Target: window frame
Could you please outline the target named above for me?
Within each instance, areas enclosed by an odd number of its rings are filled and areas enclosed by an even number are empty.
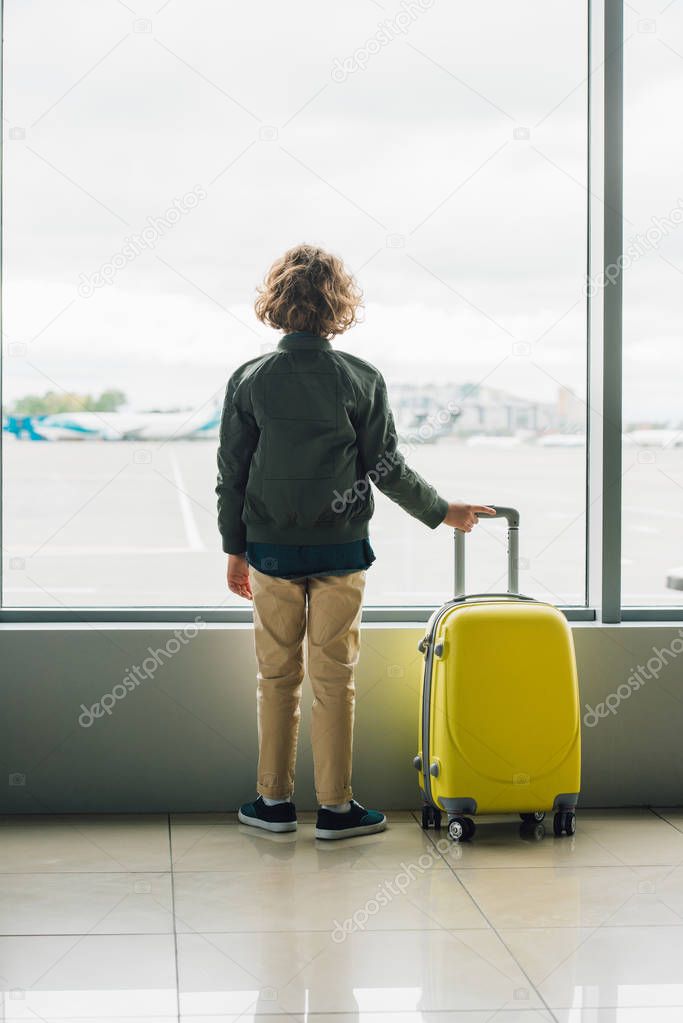
[[[585,606],[559,606],[569,621],[601,623],[683,621],[683,605],[623,607],[621,590],[622,367],[622,272],[611,276],[600,297],[594,300],[586,288],[587,402],[585,501],[586,527],[585,549],[586,569]],[[623,247],[623,228],[624,0],[587,0],[587,280],[593,263],[616,266]],[[184,623],[199,617],[209,623],[251,623],[252,613],[249,607],[138,607],[7,608],[0,605],[0,623],[47,624]],[[371,606],[364,609],[363,623],[425,623],[434,609],[428,606]],[[2,164],[4,143],[0,139],[0,283],[2,279]],[[602,184],[601,217],[594,201],[593,180],[599,189]],[[594,65],[598,51],[592,43],[596,34],[602,34],[601,60]],[[0,495],[3,491],[3,439],[0,430]],[[0,114],[3,110],[2,79],[2,54],[0,50]],[[2,390],[3,345],[0,354],[0,394]],[[0,603],[2,598],[3,559],[0,559]],[[0,542],[2,538],[3,510],[0,499]],[[600,252],[594,228],[602,230]],[[0,305],[0,341],[2,337],[2,310]],[[599,107],[602,124],[594,114]],[[2,8],[0,4],[0,33],[2,29]]]

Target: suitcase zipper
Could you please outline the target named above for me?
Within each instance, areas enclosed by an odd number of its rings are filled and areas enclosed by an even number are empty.
[[[438,625],[445,614],[460,601],[454,599],[446,604],[435,614],[430,628],[421,642],[423,646],[422,652],[426,652],[423,685],[422,730],[422,771],[426,801],[436,807],[431,790],[431,774],[429,728],[429,720],[431,700],[431,692],[432,670],[435,648],[434,641]]]

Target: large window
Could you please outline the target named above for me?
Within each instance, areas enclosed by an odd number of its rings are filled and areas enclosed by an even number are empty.
[[[312,239],[344,255],[367,295],[365,321],[337,343],[379,365],[386,375],[409,461],[448,497],[518,505],[523,521],[521,588],[565,605],[585,600],[586,240],[586,5],[582,2],[488,0],[480,5],[434,0],[348,0],[343,4],[262,0],[237,7],[219,2],[124,5],[100,0],[5,0],[4,605],[9,606],[226,605],[214,506],[216,422],[225,382],[234,368],[278,339],[255,321],[251,306],[256,284],[271,260],[292,243]],[[426,605],[443,600],[453,586],[448,531],[430,533],[380,496],[371,536],[379,558],[367,580],[369,604]],[[471,587],[499,589],[504,578],[503,536],[498,524],[488,524],[473,542]]]
[[[683,82],[683,7],[676,3],[662,4],[647,0],[635,10],[626,8],[624,59],[624,236],[625,240],[624,297],[624,411],[622,588],[625,605],[683,604],[683,349],[680,338],[683,319],[683,137],[678,129]]]

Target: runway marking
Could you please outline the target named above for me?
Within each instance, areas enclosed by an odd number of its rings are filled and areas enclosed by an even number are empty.
[[[71,588],[59,587],[52,587],[49,593],[56,594],[91,594],[99,592],[93,587],[75,587]],[[21,593],[36,594],[36,587],[5,587],[4,592],[8,594],[13,593],[17,594]]]
[[[194,515],[190,500],[187,495],[185,485],[175,453],[170,449],[169,454],[172,471],[175,484],[189,548],[192,551],[205,551],[206,549],[201,537]]]
[[[148,555],[171,554],[182,554],[197,553],[192,548],[186,547],[113,547],[59,547],[51,548],[49,554],[39,555],[43,561],[55,557],[92,556]],[[34,547],[28,547],[24,548],[14,547],[11,557],[31,557]]]
[[[641,506],[624,504],[623,512],[633,512],[642,514],[647,516],[654,517],[670,518],[683,519],[683,513],[673,510],[668,510],[657,508],[650,506]]]

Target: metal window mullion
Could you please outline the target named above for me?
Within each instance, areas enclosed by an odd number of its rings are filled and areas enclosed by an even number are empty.
[[[0,406],[4,407],[3,376],[4,337],[3,326],[3,312],[2,299],[4,282],[3,273],[3,223],[2,214],[4,201],[3,186],[3,165],[4,131],[0,131]],[[0,421],[0,609],[2,608],[4,593],[4,581],[3,577],[4,557],[3,517],[4,509],[4,485],[3,474],[4,466],[3,433],[2,425]],[[4,125],[4,69],[3,65],[4,33],[4,1],[0,0],[0,125]]]
[[[603,459],[602,518],[602,621],[615,624],[621,620],[622,382],[622,274],[620,264],[623,248],[623,21],[624,9],[623,0],[606,0],[604,32],[604,218],[603,269],[611,268],[611,274],[602,279],[606,281],[603,299],[603,419],[602,453]]]
[[[585,512],[584,545],[584,603],[586,607],[590,606],[592,597],[591,582],[591,571],[593,554],[591,536],[593,526],[592,511],[592,482],[594,437],[592,408],[593,404],[593,368],[592,319],[594,312],[589,282],[592,276],[594,238],[592,201],[593,191],[593,113],[594,109],[593,60],[594,52],[593,19],[595,15],[594,0],[586,0],[586,73],[587,77],[586,102],[586,182],[587,186],[586,205],[586,301],[585,306],[586,324],[585,347],[586,397],[586,414],[585,427],[586,435],[584,456],[585,474],[584,488]]]

